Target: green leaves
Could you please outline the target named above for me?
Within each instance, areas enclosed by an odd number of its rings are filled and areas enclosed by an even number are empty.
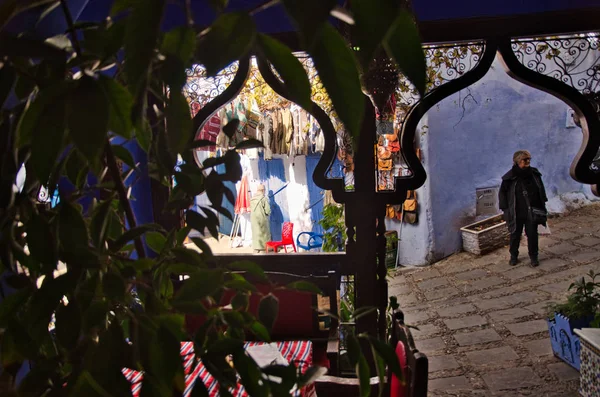
[[[113,79],[104,76],[100,76],[98,82],[108,101],[109,107],[109,113],[108,128],[113,132],[127,139],[132,137],[133,126],[131,116],[133,104],[133,98],[127,89]]]
[[[320,77],[340,118],[355,139],[359,135],[364,112],[364,104],[365,96],[362,91],[359,75],[357,69],[354,55],[345,42],[342,36],[330,24],[324,24],[320,29],[316,39],[312,55]]]
[[[370,370],[365,358],[361,351],[360,345],[358,339],[353,335],[348,336],[348,355],[350,360],[350,364],[355,368],[356,374],[359,379],[360,391],[360,396],[369,396],[370,390]]]
[[[384,46],[389,55],[393,57],[402,73],[412,82],[422,96],[425,94],[426,78],[426,73],[427,67],[424,54],[422,48],[418,30],[411,14],[402,9],[394,22],[384,42]]]
[[[94,78],[84,75],[77,83],[75,87],[70,93],[68,101],[68,120],[69,134],[78,149],[88,160],[92,165],[97,163],[106,143],[109,115],[109,106],[104,92],[98,83]]]
[[[135,98],[134,116],[134,125],[143,119],[145,108],[144,104],[146,100],[145,96],[148,83],[149,72],[150,66],[155,56],[155,50],[160,32],[160,27],[166,2],[166,0],[147,0],[135,3],[127,24],[124,43],[125,51],[125,74],[127,78],[129,90],[133,93]]]
[[[200,300],[215,293],[220,289],[224,282],[223,273],[221,270],[210,270],[200,269],[198,272],[190,276],[190,278],[185,281],[180,289],[176,294],[173,303],[180,306],[186,303],[192,303]]]
[[[325,25],[331,11],[336,5],[336,0],[322,0],[314,1],[292,0],[282,0],[287,12],[291,15],[300,31],[306,48],[310,48],[319,41],[318,34],[319,30]]]
[[[165,34],[162,44],[161,49],[164,54],[173,55],[177,57],[182,63],[182,65],[188,66],[187,65],[193,55],[195,49],[196,35],[195,31],[193,29],[186,26],[180,26]]]
[[[210,28],[210,30],[199,39],[198,45],[196,51],[196,57],[206,68],[208,76],[213,76],[228,65],[247,54],[255,40],[256,34],[256,28],[252,19],[248,14],[237,12],[235,13],[227,13],[220,15]]]
[[[268,294],[262,298],[259,304],[258,311],[258,318],[261,323],[266,327],[269,332],[271,331],[277,317],[279,309],[279,303],[277,298],[273,294]]]
[[[146,233],[146,243],[154,252],[158,253],[162,252],[163,248],[164,248],[166,243],[166,239],[164,235],[158,232],[152,231]]]
[[[298,59],[291,52],[289,48],[277,40],[261,33],[258,37],[258,42],[262,51],[275,68],[275,69],[286,85],[295,102],[306,109],[310,109],[311,105],[311,87],[306,72]]]
[[[174,157],[179,153],[183,153],[187,145],[192,140],[192,127],[193,127],[188,103],[182,92],[177,90],[171,90],[169,100],[167,111],[167,131],[170,153]]]
[[[30,103],[27,109],[23,114],[17,128],[17,146],[22,147],[31,143],[32,157],[30,161],[34,171],[42,183],[46,183],[60,153],[64,145],[66,126],[66,110],[65,97],[71,85],[66,82],[60,82],[46,88],[38,93],[37,97]]]
[[[352,10],[355,21],[355,25],[353,28],[353,37],[355,37],[356,45],[360,48],[359,55],[363,69],[366,71],[382,41],[386,36],[390,30],[399,9],[399,3],[393,0],[353,0],[350,5]]]
[[[112,145],[112,150],[115,156],[125,164],[131,168],[132,169],[136,168],[136,165],[132,155],[131,154],[124,146],[118,145]]]
[[[61,344],[66,348],[71,349],[75,347],[81,331],[81,322],[82,322],[80,310],[75,301],[70,301],[67,306],[60,304],[56,312],[56,335]]]
[[[311,293],[315,294],[319,294],[323,295],[323,293],[317,286],[312,283],[305,281],[296,281],[287,285],[286,288],[299,291]]]
[[[107,298],[119,301],[124,299],[126,286],[124,279],[120,275],[115,272],[110,272],[105,275],[103,279],[103,291]]]
[[[140,226],[130,229],[121,236],[111,244],[111,249],[115,251],[119,251],[123,247],[129,242],[141,236],[145,233],[151,231],[161,230],[163,228],[157,224],[145,224]]]
[[[400,380],[404,380],[404,375],[402,370],[397,356],[393,347],[390,345],[378,339],[370,337],[368,339],[372,346],[376,355],[380,356],[390,369]]]
[[[217,228],[218,224],[218,219],[214,213],[209,209],[203,210],[207,216],[204,216],[197,212],[190,210],[186,211],[186,222],[189,226],[203,234],[204,234],[205,228],[208,228],[212,236],[216,239],[218,239],[218,232]]]
[[[34,215],[30,221],[26,224],[27,236],[27,243],[32,257],[44,265],[46,269],[45,273],[56,268],[56,264],[58,260],[57,243],[50,226],[46,219],[39,215]]]
[[[81,212],[81,208],[76,207],[68,201],[61,201],[59,217],[59,237],[63,249],[73,252],[80,252],[86,250],[89,246],[89,235],[86,224]]]

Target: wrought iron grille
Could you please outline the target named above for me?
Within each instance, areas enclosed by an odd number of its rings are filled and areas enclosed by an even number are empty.
[[[518,39],[513,41],[512,48],[518,60],[529,69],[541,74],[554,78],[578,90],[583,94],[592,94],[600,91],[600,33],[587,33],[570,36],[564,36],[549,38]]]
[[[329,179],[346,179],[346,190],[352,190],[354,186],[353,179],[353,151],[350,137],[334,110],[332,103],[319,77],[312,59],[306,53],[295,53],[296,57],[300,60],[306,71],[312,88],[311,99],[321,107],[331,118],[337,134],[337,147],[341,149],[337,154],[339,160],[332,163],[326,174]],[[239,69],[239,62],[234,62],[213,77],[207,77],[205,68],[201,65],[195,65],[190,69],[186,70],[187,81],[182,90],[190,105],[192,117],[209,102],[225,91],[232,82]],[[270,104],[287,101],[278,95],[263,79],[257,65],[256,59],[252,57],[250,72],[241,92],[242,96],[253,93],[253,97],[257,99],[259,107]],[[276,77],[278,76],[271,64],[271,70]]]
[[[426,94],[440,87],[447,82],[457,79],[475,68],[478,64],[485,49],[485,43],[481,42],[468,42],[470,43],[435,45],[423,47],[427,65],[427,72]],[[421,98],[414,86],[405,77],[401,76],[399,86],[396,93],[397,101],[396,117],[395,117],[397,125],[401,128],[410,110],[418,103]]]
[[[184,95],[188,98],[192,111],[192,115],[196,114],[200,108],[223,92],[231,83],[237,72],[239,64],[238,62],[234,62],[221,71],[214,77],[207,77],[205,68],[200,65],[195,65],[191,68],[186,70],[187,80],[183,88]]]

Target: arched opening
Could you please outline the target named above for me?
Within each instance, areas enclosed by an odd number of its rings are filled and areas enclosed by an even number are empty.
[[[281,240],[284,223],[293,223],[293,242],[304,247],[299,250],[319,250],[318,244],[306,245],[312,234],[322,235],[330,232],[323,225],[323,209],[329,204],[334,204],[331,192],[318,186],[313,177],[324,155],[325,147],[325,135],[316,118],[297,105],[278,95],[265,81],[260,72],[255,59],[251,59],[248,77],[235,97],[229,102],[212,112],[198,130],[195,139],[207,141],[195,153],[195,160],[198,166],[206,168],[205,173],[220,172],[221,165],[210,169],[206,165],[223,154],[228,148],[239,147],[240,163],[243,173],[242,180],[235,185],[229,182],[226,186],[230,193],[225,194],[221,206],[231,213],[233,219],[220,215],[219,241],[209,239],[209,243],[216,254],[252,253],[259,249],[256,243],[252,245],[251,211],[250,202],[260,185],[264,186],[270,209],[269,220],[269,241]],[[328,167],[325,177],[330,180],[343,180],[347,191],[353,189],[352,153],[348,135],[333,111],[330,101],[319,80],[311,60],[302,54],[298,54],[309,75],[312,86],[312,100],[325,110],[333,124],[336,134],[333,144],[336,155]],[[216,96],[226,91],[238,71],[238,64],[234,63],[212,78],[206,78],[203,68],[195,67],[188,72],[188,81],[184,89],[193,117]],[[211,207],[210,199],[203,193],[196,197],[192,210],[202,212]],[[234,132],[228,136],[224,127],[234,119],[239,120]],[[244,148],[244,144],[254,140],[262,141],[264,147]]]

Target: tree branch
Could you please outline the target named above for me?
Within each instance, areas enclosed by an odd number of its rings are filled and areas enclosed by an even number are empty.
[[[81,56],[81,46],[77,37],[76,32],[74,28],[74,22],[69,8],[66,0],[60,0],[60,3],[67,22],[69,28],[68,31],[71,35],[73,43],[77,56]]]
[[[253,16],[254,15],[265,10],[266,9],[271,7],[278,3],[279,3],[280,0],[268,0],[264,2],[263,2],[253,9],[249,11],[249,15]]]
[[[130,229],[136,227],[136,220],[122,179],[120,173],[116,158],[113,152],[109,141],[107,139],[105,150],[107,164],[109,172],[116,188],[119,200],[124,211]],[[136,237],[134,240],[135,247],[139,258],[145,258],[146,254],[141,237]]]

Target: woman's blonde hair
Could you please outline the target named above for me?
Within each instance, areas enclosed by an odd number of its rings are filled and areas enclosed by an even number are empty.
[[[514,164],[518,164],[522,159],[527,157],[531,157],[531,155],[529,151],[525,150],[518,150],[520,151],[516,151],[513,156],[513,160]]]

